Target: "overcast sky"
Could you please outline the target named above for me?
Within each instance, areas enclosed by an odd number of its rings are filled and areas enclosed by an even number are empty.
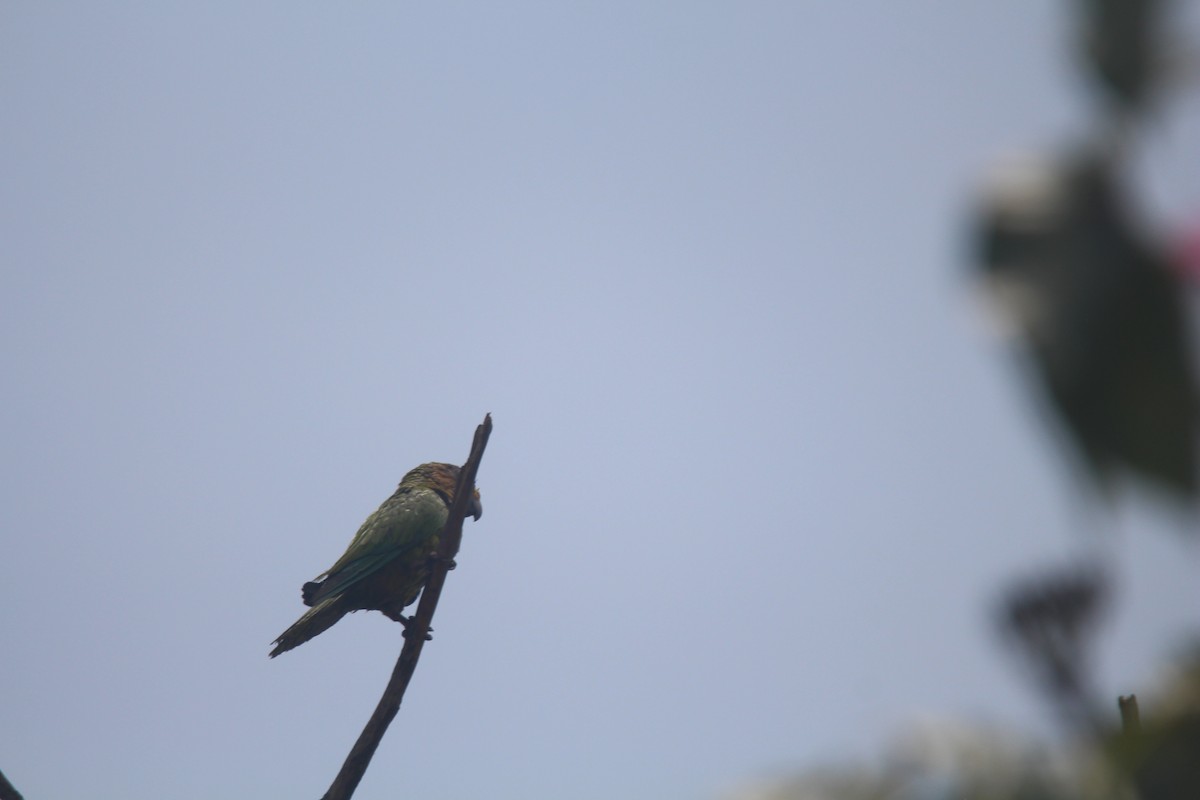
[[[1097,549],[1119,561],[1117,598],[1095,664],[1103,694],[1142,690],[1184,633],[1200,626],[1200,555],[1173,515],[1135,494],[1107,535],[1080,529],[1093,522],[1008,350],[982,324],[966,269],[964,234],[978,177],[1006,152],[1056,148],[1082,130],[1091,111],[1066,52],[1065,2],[606,2],[6,3],[0,13],[0,416],[0,768],[27,797],[141,800],[320,796],[379,698],[401,645],[398,626],[376,613],[357,613],[294,652],[268,661],[268,644],[303,611],[298,587],[326,568],[408,468],[428,460],[462,461],[485,411],[496,421],[479,479],[486,515],[470,524],[412,687],[356,797],[443,800],[703,800],[764,775],[873,751],[914,717],[980,719],[1045,737],[1055,729],[990,627],[991,604],[1009,581]],[[1164,224],[1200,211],[1200,114],[1164,114],[1146,163],[1148,201]]]

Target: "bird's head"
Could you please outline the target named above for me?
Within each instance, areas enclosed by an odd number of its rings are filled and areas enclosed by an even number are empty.
[[[400,484],[432,489],[439,494],[449,507],[452,503],[460,471],[460,467],[451,464],[436,462],[430,462],[416,467],[404,476]],[[466,512],[477,521],[482,515],[482,506],[479,490],[475,489]]]

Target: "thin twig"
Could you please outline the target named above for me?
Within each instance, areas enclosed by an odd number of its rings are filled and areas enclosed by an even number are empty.
[[[423,648],[450,564],[457,553],[461,542],[463,522],[474,488],[478,467],[492,429],[491,416],[487,414],[482,424],[477,427],[468,460],[461,469],[447,521],[441,535],[436,559],[422,593],[416,613],[406,628],[405,643],[388,684],[376,708],[322,800],[349,800],[364,774],[387,728],[396,715]]]
[[[1141,731],[1140,714],[1136,695],[1132,694],[1127,696],[1119,696],[1118,703],[1121,715],[1123,732],[1127,735],[1136,735]]]

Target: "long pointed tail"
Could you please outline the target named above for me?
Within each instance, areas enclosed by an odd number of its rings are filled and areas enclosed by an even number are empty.
[[[335,596],[322,601],[303,615],[273,642],[276,646],[269,654],[271,658],[294,648],[325,631],[332,626],[352,609],[344,607],[342,596]]]

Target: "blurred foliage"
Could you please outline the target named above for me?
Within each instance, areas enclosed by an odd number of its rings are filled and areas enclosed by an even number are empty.
[[[1105,744],[1108,756],[1117,769],[1136,789],[1141,800],[1193,800],[1200,797],[1200,645],[1182,664],[1163,692],[1140,722],[1108,737]]]
[[[1121,184],[1132,139],[1145,127],[1151,101],[1161,99],[1162,32],[1167,0],[1077,0],[1080,66],[1088,84],[1109,101],[1092,134],[1062,155],[1045,157],[999,171],[984,195],[978,226],[979,266],[1029,357],[1035,383],[1093,483],[1107,492],[1121,475],[1131,475],[1194,507],[1200,488],[1196,449],[1198,392],[1183,270],[1173,267],[1171,246],[1153,241],[1138,224],[1132,196]],[[1192,655],[1165,695],[1156,699],[1143,719],[1135,696],[1120,699],[1121,723],[1116,725],[1110,704],[1097,698],[1089,686],[1089,652],[1110,581],[1098,570],[1074,568],[1014,585],[1002,603],[999,626],[1076,739],[1087,779],[1062,796],[1180,800],[1200,798],[1200,651]],[[1000,791],[987,797],[1027,797],[1024,791]]]
[[[1058,708],[1065,722],[1071,727],[1086,728],[1098,725],[1093,721],[1094,695],[1090,690],[1088,670],[1090,645],[1097,628],[1102,607],[1109,592],[1109,583],[1105,575],[1096,568],[1071,568],[1016,585],[1002,604],[998,622],[1001,630],[1018,651],[1024,656],[1052,704]]]
[[[1075,0],[1078,62],[1089,86],[1106,101],[1094,132],[1070,148],[1002,167],[986,187],[975,224],[977,266],[1005,321],[1027,355],[1034,386],[1091,484],[1107,497],[1124,477],[1134,478],[1189,506],[1200,496],[1200,470],[1196,450],[1200,406],[1183,270],[1171,263],[1177,251],[1149,237],[1136,221],[1142,218],[1121,182],[1130,142],[1144,124],[1150,104],[1161,99],[1161,31],[1167,0]],[[1014,583],[1000,598],[996,625],[1069,734],[1060,745],[1049,746],[997,730],[941,722],[901,738],[879,764],[825,767],[729,795],[735,800],[1200,800],[1200,646],[1141,707],[1135,696],[1118,699],[1098,697],[1090,683],[1091,654],[1111,591],[1111,575],[1093,566],[1073,566]]]
[[[1096,737],[1052,747],[1000,730],[941,721],[918,726],[897,740],[878,764],[849,764],[838,767],[822,767],[792,777],[747,788],[726,796],[723,800],[1195,800],[1200,797],[1200,649],[1167,680],[1146,714],[1140,731],[1125,731],[1114,725],[1101,730]]]
[[[1197,463],[1198,394],[1184,287],[1171,259],[1172,249],[1151,240],[1137,225],[1132,198],[1120,185],[1131,138],[1140,132],[1149,102],[1157,93],[1165,0],[1077,0],[1080,65],[1089,85],[1109,101],[1093,132],[1066,151],[1001,166],[986,186],[977,223],[978,261],[997,306],[1023,344],[1046,407],[1073,444],[1094,483],[1107,492],[1121,473],[1135,476],[1189,503],[1200,495],[1200,468]]]
[[[1144,106],[1156,83],[1159,73],[1157,56],[1161,22],[1165,3],[1161,0],[1080,0],[1078,18],[1081,60],[1094,85],[1100,90],[1122,111],[1138,110]]]
[[[1184,498],[1197,497],[1197,393],[1183,289],[1165,256],[1138,236],[1117,190],[1110,156],[1083,151],[1068,158],[1008,166],[997,175],[984,202],[979,234],[982,266],[993,294],[1026,348],[1045,399],[1097,483],[1107,490],[1121,469]]]

